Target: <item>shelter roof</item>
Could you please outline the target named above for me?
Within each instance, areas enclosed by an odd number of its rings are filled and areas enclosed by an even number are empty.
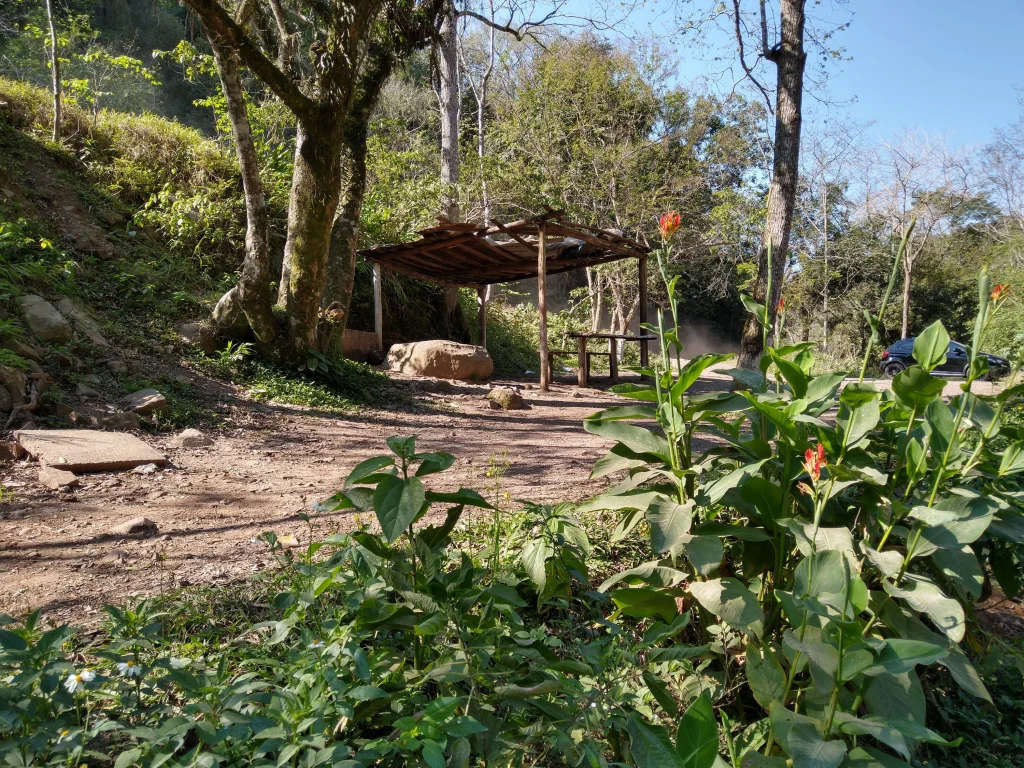
[[[420,239],[406,243],[376,246],[360,252],[367,261],[416,277],[447,285],[474,287],[538,277],[538,244],[540,229],[545,232],[546,274],[552,274],[627,258],[643,258],[650,249],[614,230],[605,230],[565,221],[561,212],[549,210],[544,214],[505,224],[456,223],[440,218],[437,226],[419,231]]]

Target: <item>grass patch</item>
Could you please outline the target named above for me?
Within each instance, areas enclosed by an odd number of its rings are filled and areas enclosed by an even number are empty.
[[[233,356],[223,355],[219,358],[197,357],[193,360],[199,370],[206,374],[248,389],[251,397],[260,402],[273,402],[348,412],[364,407],[388,407],[411,406],[413,401],[386,376],[368,365],[340,358],[332,360],[328,370],[315,373],[299,372],[237,354]]]

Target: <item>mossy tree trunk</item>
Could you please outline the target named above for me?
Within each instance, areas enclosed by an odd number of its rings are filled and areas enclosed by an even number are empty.
[[[239,304],[258,341],[265,346],[273,344],[277,336],[277,329],[271,309],[271,276],[268,240],[268,216],[258,160],[235,54],[211,39],[211,46],[226,102],[242,178],[247,223],[244,258],[239,281],[234,289]]]
[[[432,38],[443,0],[325,0],[317,14],[293,14],[312,27],[310,57],[317,62],[300,76],[291,71],[291,46],[302,37],[290,33],[284,13],[275,15],[281,46],[287,46],[276,64],[264,50],[264,37],[250,35],[217,0],[185,0],[224,50],[232,53],[281,100],[296,117],[297,135],[284,261],[278,296],[287,316],[287,336],[275,340],[273,352],[278,358],[300,362],[309,350],[320,350],[333,334],[322,340],[319,335],[322,302],[337,304],[331,315],[343,321],[347,317],[358,237],[358,218],[365,186],[365,153],[368,121],[384,84],[395,63]],[[261,327],[270,313],[270,291],[260,292],[255,284],[258,279],[269,285],[269,267],[263,272],[263,262],[257,262],[251,272],[247,298],[262,305],[252,313]],[[335,222],[345,183],[342,222]],[[335,257],[329,260],[333,242]]]

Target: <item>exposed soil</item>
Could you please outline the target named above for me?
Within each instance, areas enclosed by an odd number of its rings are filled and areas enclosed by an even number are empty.
[[[549,393],[523,389],[526,407],[518,411],[492,410],[486,400],[486,386],[456,385],[443,394],[419,393],[420,408],[339,416],[312,409],[252,402],[230,385],[197,378],[201,399],[225,412],[229,427],[217,433],[214,447],[199,449],[172,449],[172,434],[143,436],[168,456],[168,467],[149,474],[123,472],[82,475],[80,487],[63,495],[40,486],[38,464],[22,460],[4,471],[1,478],[11,493],[0,506],[0,612],[15,615],[37,608],[54,619],[87,624],[104,603],[187,585],[226,583],[272,564],[268,546],[256,537],[268,530],[306,544],[312,534],[300,514],[312,515],[317,537],[331,531],[352,529],[356,523],[353,513],[315,514],[313,505],[339,489],[346,474],[360,461],[386,451],[385,437],[416,433],[419,450],[448,451],[458,458],[452,470],[431,478],[430,488],[452,490],[463,485],[493,492],[493,481],[485,476],[491,458],[510,464],[501,485],[512,497],[538,501],[579,500],[598,492],[606,482],[588,479],[594,461],[606,452],[610,441],[584,432],[581,421],[591,413],[624,401],[600,389],[581,390],[567,381],[557,383]],[[114,526],[142,515],[158,525],[158,534],[149,537],[112,535]],[[701,391],[727,389],[730,379],[712,370],[696,386]],[[997,611],[1020,614],[1020,606],[1004,601]],[[951,381],[946,394],[956,394],[959,384]]]

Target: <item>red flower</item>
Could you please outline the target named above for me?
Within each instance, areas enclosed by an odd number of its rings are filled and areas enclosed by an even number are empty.
[[[997,302],[1006,297],[1010,291],[1009,286],[1000,283],[995,286],[991,292],[990,297],[993,302]]]
[[[780,299],[777,306],[777,311],[778,313],[782,313],[784,311],[785,307],[785,302],[784,298],[780,298]]]
[[[818,482],[822,468],[828,464],[825,455],[825,450],[823,444],[818,443],[816,449],[807,449],[805,456],[804,467],[813,482]]]
[[[659,228],[663,238],[667,240],[671,238],[680,226],[681,218],[678,212],[673,211],[663,214],[659,220]]]

